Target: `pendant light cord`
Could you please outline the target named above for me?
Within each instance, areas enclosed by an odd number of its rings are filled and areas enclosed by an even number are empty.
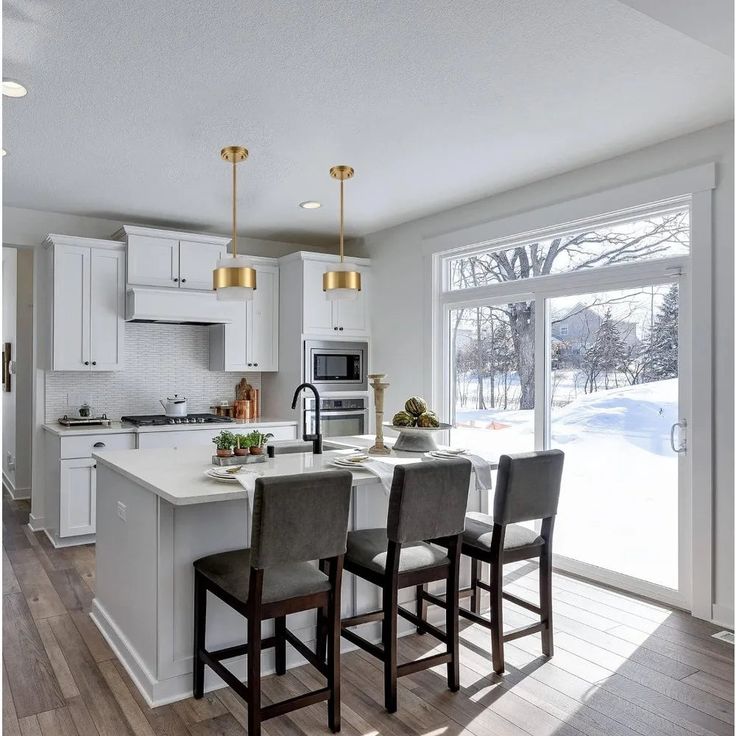
[[[340,249],[340,262],[343,263],[344,259],[344,181],[342,178],[340,181],[340,241],[339,245]]]
[[[233,253],[233,257],[237,258],[237,225],[236,227],[237,217],[236,195],[237,189],[236,164],[236,158],[233,156],[232,167],[232,233]]]

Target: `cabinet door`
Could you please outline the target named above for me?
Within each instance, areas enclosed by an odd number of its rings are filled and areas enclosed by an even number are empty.
[[[361,283],[362,289],[354,300],[341,300],[333,303],[333,327],[337,327],[338,332],[342,334],[359,335],[368,334],[368,317],[367,298],[368,276],[364,269],[357,269],[361,274]]]
[[[303,264],[303,313],[304,317],[303,332],[307,334],[335,334],[337,325],[333,324],[333,303],[328,301],[322,289],[322,281],[323,275],[329,264],[322,261],[314,261],[306,260]]]
[[[167,448],[172,448],[176,449],[190,447],[210,447],[214,456],[216,449],[211,439],[226,428],[232,430],[234,425],[222,424],[216,429],[203,429],[165,430],[150,432],[140,432],[138,438],[138,449]]]
[[[67,537],[95,533],[96,523],[96,464],[93,458],[80,458],[76,459],[61,460],[59,537]]]
[[[247,306],[247,360],[248,368],[260,371],[276,371],[278,367],[278,269],[271,269],[259,268],[257,272],[257,287],[254,293],[254,298]]]
[[[179,243],[178,239],[172,239],[139,235],[129,235],[128,239],[127,284],[136,285],[178,288],[179,280]]]
[[[90,268],[90,346],[89,350],[90,368],[94,371],[105,371],[122,370],[123,366],[124,300],[125,287],[124,274],[125,255],[123,251],[91,249]]]
[[[209,243],[181,240],[179,244],[179,279],[180,289],[213,290],[213,272],[220,257],[226,253],[226,247]]]
[[[90,290],[90,247],[64,245],[54,247],[53,305],[53,330],[52,371],[78,371],[89,370]]]

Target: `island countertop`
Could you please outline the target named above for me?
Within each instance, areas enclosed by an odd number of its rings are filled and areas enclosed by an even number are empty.
[[[247,492],[239,483],[213,480],[204,475],[204,471],[212,466],[211,459],[213,452],[211,447],[183,447],[178,449],[170,448],[94,452],[93,456],[103,465],[107,466],[175,506],[235,500],[247,498]],[[249,466],[248,470],[259,476],[275,476],[307,473],[321,470],[338,469],[330,463],[337,457],[351,454],[351,449],[325,451],[321,456],[308,453],[283,454]],[[369,471],[351,469],[354,486],[380,483],[379,479]]]

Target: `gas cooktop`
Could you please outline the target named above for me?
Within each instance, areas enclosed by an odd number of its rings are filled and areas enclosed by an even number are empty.
[[[135,426],[158,426],[173,425],[196,424],[232,423],[234,419],[230,417],[226,417],[208,413],[190,414],[183,417],[168,417],[164,415],[145,415],[125,416],[121,417],[121,422],[129,423]]]

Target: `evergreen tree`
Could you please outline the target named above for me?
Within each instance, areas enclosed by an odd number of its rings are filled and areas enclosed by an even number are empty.
[[[617,325],[613,319],[610,306],[606,311],[603,319],[595,335],[594,342],[586,351],[583,368],[587,371],[586,392],[591,393],[597,390],[597,380],[602,374],[604,378],[604,388],[608,390],[610,376],[613,376],[617,386],[617,372],[622,369],[626,356],[626,346],[621,336]]]
[[[670,287],[659,309],[648,340],[648,350],[649,356],[646,374],[646,381],[652,381],[678,377],[678,329],[679,301],[678,286],[675,284]]]

